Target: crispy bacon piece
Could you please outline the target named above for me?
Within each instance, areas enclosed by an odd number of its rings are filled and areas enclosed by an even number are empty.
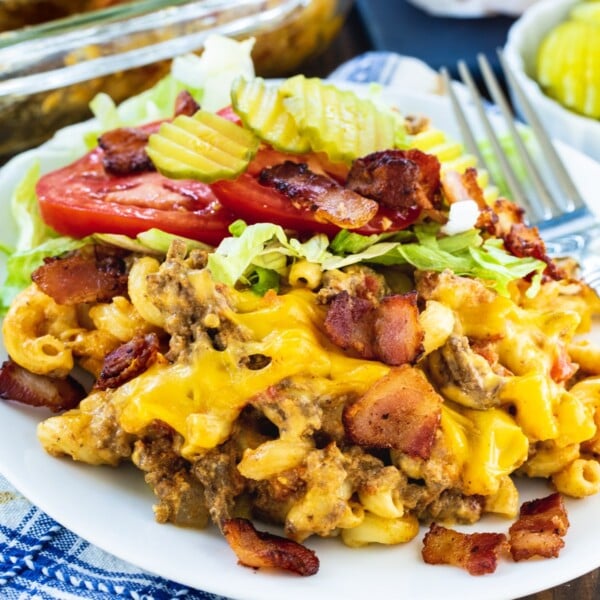
[[[319,561],[314,552],[298,543],[288,539],[265,532],[257,531],[247,519],[238,518],[226,519],[222,524],[222,531],[227,541],[237,556],[239,563],[245,566],[256,568],[266,567],[287,570],[303,576],[315,575],[319,568]]]
[[[557,280],[567,277],[565,271],[547,254],[544,242],[540,236],[537,228],[527,226],[524,221],[524,210],[513,202],[504,198],[499,198],[492,207],[488,207],[482,210],[477,223],[478,227],[497,237],[503,239],[506,249],[517,257],[531,257],[541,260],[547,264],[545,275]]]
[[[412,456],[428,459],[440,421],[442,399],[419,369],[408,365],[404,365],[390,371],[388,375],[376,382],[363,396],[353,403],[346,406],[343,412],[343,422],[346,433],[352,442],[361,446],[373,448],[393,448]]]
[[[64,379],[31,373],[10,359],[2,363],[0,370],[0,398],[11,400],[34,407],[45,407],[54,412],[58,412],[76,407],[86,394],[82,385],[70,376]]]
[[[32,279],[44,293],[52,297],[58,304],[71,305],[88,302],[106,302],[115,296],[125,294],[127,290],[127,271],[123,256],[118,250],[114,251],[102,246],[92,246],[62,257],[46,258],[44,264],[32,273]]]
[[[423,539],[422,557],[427,564],[446,564],[456,566],[465,569],[472,575],[482,575],[495,572],[499,555],[507,549],[506,535],[499,533],[481,533],[465,534],[433,523]]]
[[[417,295],[415,291],[402,295],[385,296],[377,307],[374,324],[374,355],[385,363],[392,365],[400,365],[416,361],[423,351],[423,344],[424,332],[418,320]]]
[[[330,222],[341,228],[357,228],[365,225],[374,217],[378,210],[378,203],[343,187],[334,180],[325,175],[312,172],[305,163],[296,163],[289,160],[262,170],[259,175],[259,181],[261,185],[274,188],[289,198],[296,207],[313,210],[316,218],[322,221]]]
[[[369,359],[375,358],[391,365],[399,365],[416,361],[423,351],[423,331],[418,320],[417,297],[415,292],[402,295],[386,296],[376,305],[368,300],[350,295],[347,291],[342,291],[334,297],[330,304],[324,324],[325,331],[335,344],[346,350],[352,350],[362,357]]]
[[[141,128],[124,127],[108,131],[101,135],[98,140],[98,145],[103,151],[102,160],[106,171],[115,175],[123,175],[156,170],[145,149],[148,141],[149,133]]]
[[[523,208],[510,200],[501,197],[494,202],[493,209],[494,212],[498,218],[496,229],[496,234],[500,237],[506,236],[510,231],[513,225],[523,224],[525,212]]]
[[[184,115],[189,116],[193,116],[200,108],[200,106],[195,100],[189,91],[183,89],[178,95],[175,102],[175,116]]]
[[[556,263],[547,255],[545,244],[540,235],[537,227],[529,227],[523,224],[515,224],[511,228],[509,233],[503,239],[507,250],[518,257],[532,257],[541,260],[547,264],[545,274],[554,279],[558,280],[563,279],[565,275]]]
[[[567,512],[562,497],[559,493],[554,493],[546,497],[523,503],[520,509],[519,519],[509,528],[509,540],[511,557],[516,561],[528,559],[536,556],[546,558],[556,558],[564,545],[563,538],[569,528],[569,522]]]
[[[375,308],[372,302],[366,299],[351,295],[346,291],[342,291],[334,296],[329,306],[324,323],[324,329],[333,343],[345,350],[352,350],[364,358],[374,358],[373,334],[375,315]]]
[[[159,343],[158,336],[154,333],[140,335],[125,343],[106,355],[100,375],[94,385],[95,389],[101,390],[118,387],[145,371],[156,361],[159,349]]]
[[[372,198],[385,207],[395,210],[418,206],[424,209],[437,208],[440,185],[440,164],[438,158],[415,149],[408,150],[387,150],[373,153],[354,161],[347,178],[346,187],[368,198]]]

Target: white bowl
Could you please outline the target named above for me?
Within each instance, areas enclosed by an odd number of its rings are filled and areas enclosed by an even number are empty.
[[[519,81],[540,119],[552,137],[556,138],[580,150],[600,162],[600,120],[584,117],[564,107],[544,93],[533,77],[537,51],[544,36],[555,26],[567,18],[570,10],[580,0],[541,0],[526,11],[513,25],[509,31],[505,51],[507,62]]]

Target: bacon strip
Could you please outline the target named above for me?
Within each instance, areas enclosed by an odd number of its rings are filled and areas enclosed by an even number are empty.
[[[387,150],[373,153],[354,161],[346,182],[346,187],[368,198],[372,198],[385,207],[395,210],[418,206],[424,209],[434,209],[439,202],[440,176],[440,162],[434,155],[427,154],[415,149],[408,150]]]
[[[289,198],[295,207],[312,210],[318,220],[332,223],[341,228],[356,228],[364,226],[374,217],[378,210],[377,203],[343,187],[334,180],[325,175],[312,172],[305,163],[297,163],[290,161],[264,168],[260,173],[258,180],[261,185],[274,188]]]
[[[569,528],[569,521],[562,497],[559,493],[554,493],[546,497],[523,503],[520,509],[519,519],[510,527],[509,532],[510,553],[515,561],[525,560],[533,557],[556,558],[564,545],[563,538]]]
[[[227,541],[237,556],[239,563],[245,566],[256,568],[264,567],[281,569],[293,572],[303,576],[308,576],[317,573],[319,566],[319,561],[314,552],[298,543],[288,539],[265,532],[257,531],[247,519],[238,518],[226,519],[222,524],[222,531]]]
[[[416,361],[422,353],[424,332],[418,321],[417,297],[415,292],[403,295],[386,296],[376,305],[365,299],[352,296],[345,290],[333,297],[324,322],[324,328],[330,339],[341,348],[354,351],[363,358],[371,359],[375,358],[394,366]]]
[[[154,333],[137,336],[106,355],[100,375],[95,383],[94,388],[101,390],[118,387],[147,370],[157,359],[159,348],[158,336]]]
[[[391,370],[389,374],[378,381],[357,401],[345,407],[342,417],[346,433],[352,442],[363,447],[396,449],[412,456],[428,459],[440,421],[442,399],[419,369],[406,365]]]
[[[63,379],[32,373],[11,360],[6,360],[0,368],[0,398],[11,400],[34,407],[45,407],[54,412],[58,412],[76,407],[86,394],[84,388],[74,379],[70,377]]]
[[[45,263],[33,272],[32,279],[44,293],[52,297],[58,304],[71,305],[89,302],[105,302],[118,295],[124,295],[127,290],[127,279],[126,265],[118,251],[112,251],[100,246],[86,248],[64,257],[47,258]]]
[[[422,557],[427,564],[444,564],[456,566],[465,569],[472,575],[481,575],[492,573],[496,570],[498,558],[501,552],[506,551],[506,535],[499,533],[481,533],[465,534],[433,523],[423,539]]]

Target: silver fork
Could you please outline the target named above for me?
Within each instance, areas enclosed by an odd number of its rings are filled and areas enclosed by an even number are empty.
[[[467,88],[501,174],[505,180],[513,200],[525,209],[528,223],[538,227],[551,256],[571,256],[579,263],[581,277],[591,286],[600,291],[600,223],[578,191],[553,144],[499,50],[498,54],[501,67],[533,134],[537,148],[536,152],[530,152],[517,128],[514,115],[498,81],[485,55],[478,54],[478,64],[486,86],[501,115],[514,144],[527,177],[527,182],[521,181],[505,154],[473,77],[464,61],[458,63],[459,74]],[[458,95],[454,89],[447,70],[443,68],[441,72],[466,149],[475,155],[480,165],[492,173],[477,144],[475,134]]]

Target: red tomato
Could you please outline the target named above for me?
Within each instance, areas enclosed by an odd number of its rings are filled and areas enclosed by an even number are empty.
[[[97,148],[72,164],[41,177],[36,188],[41,214],[44,221],[61,234],[79,238],[94,233],[117,233],[132,237],[151,228],[159,228],[167,232],[215,245],[228,235],[228,225],[237,218],[221,205],[209,186],[198,181],[169,179],[155,172],[149,172],[120,176],[111,175],[105,171],[102,162],[102,151]]]

